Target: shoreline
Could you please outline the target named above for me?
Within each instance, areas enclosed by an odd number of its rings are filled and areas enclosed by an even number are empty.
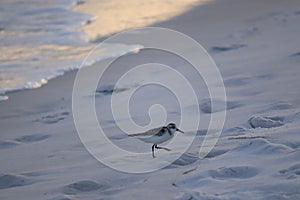
[[[84,51],[88,49],[92,50],[96,42],[100,42],[111,36],[127,29],[126,26],[120,25],[114,28],[114,32],[110,31],[106,32],[102,30],[97,29],[97,26],[101,27],[101,19],[96,20],[97,15],[105,15],[101,17],[107,18],[115,13],[119,11],[115,9],[112,14],[109,11],[105,11],[105,13],[97,13],[100,11],[94,9],[95,5],[105,10],[107,10],[106,6],[107,7],[116,6],[120,12],[124,11],[117,2],[112,3],[112,5],[105,3],[102,5],[101,3],[91,0],[83,2],[74,2],[70,9],[73,12],[78,12],[82,15],[86,15],[93,16],[84,23],[79,27],[78,26],[87,39],[88,38],[85,45],[76,47],[80,49]],[[193,6],[200,6],[212,0],[204,0],[197,2],[194,0],[189,0],[189,2],[185,2],[179,1],[169,9],[165,8],[166,4],[157,2],[155,5],[149,5],[152,12],[148,13],[149,12],[143,13],[144,18],[152,18],[154,19],[149,21],[155,24],[166,21],[171,18],[181,14],[189,10]],[[27,82],[22,88],[10,89],[4,92],[1,96],[0,102],[9,100],[9,95],[13,93],[21,91],[26,90],[36,89],[48,84],[48,82],[75,70],[78,70],[74,61],[74,69],[62,69],[64,74],[60,75],[57,71],[55,76],[53,73],[52,77],[41,77],[43,78],[34,82]],[[159,6],[163,6],[163,14],[160,15],[160,17],[153,17],[157,14],[156,7],[161,7]],[[138,17],[134,15],[129,15],[127,21],[133,21]],[[142,20],[138,20],[140,25],[147,24],[153,24]],[[133,1],[131,7],[134,8],[140,1]],[[138,27],[133,24],[128,27]],[[56,50],[60,50],[58,46]],[[82,53],[80,51],[76,53]],[[84,60],[83,58],[80,60]],[[128,11],[125,12],[129,13]]]

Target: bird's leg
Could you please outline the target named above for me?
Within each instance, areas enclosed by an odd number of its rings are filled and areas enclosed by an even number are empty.
[[[156,149],[163,149],[167,151],[171,151],[172,150],[165,147],[158,147],[157,144],[154,146]]]
[[[155,144],[152,146],[152,155],[154,159],[155,157],[154,152]]]

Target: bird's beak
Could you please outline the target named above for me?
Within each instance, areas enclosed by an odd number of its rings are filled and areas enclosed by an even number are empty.
[[[183,133],[185,133],[183,131],[177,128],[176,131]]]

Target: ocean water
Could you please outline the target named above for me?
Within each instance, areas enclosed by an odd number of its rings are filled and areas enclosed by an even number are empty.
[[[0,5],[0,100],[7,100],[10,92],[18,90],[37,88],[47,83],[47,81],[63,74],[68,71],[79,68],[83,60],[96,45],[87,42],[87,35],[82,31],[81,27],[94,17],[93,16],[77,12],[72,9],[79,3],[84,3],[83,1],[65,0],[1,0]],[[105,58],[123,54],[127,52],[136,51],[136,47],[128,46],[124,44],[113,44],[105,46],[97,52],[93,54],[95,62]]]

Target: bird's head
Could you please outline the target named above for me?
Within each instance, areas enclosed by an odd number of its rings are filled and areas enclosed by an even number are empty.
[[[173,123],[169,123],[167,126],[167,127],[171,132],[175,133],[177,131],[183,133],[185,133],[176,127],[176,124]]]

